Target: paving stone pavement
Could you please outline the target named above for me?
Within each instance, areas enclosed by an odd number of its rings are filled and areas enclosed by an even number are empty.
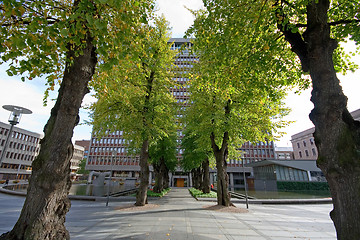
[[[105,202],[97,201],[72,201],[72,206],[66,218],[66,226],[70,233],[71,239],[80,240],[125,240],[129,239],[142,240],[183,240],[187,239],[196,240],[209,240],[213,239],[220,240],[254,240],[275,240],[296,239],[311,240],[324,239],[328,240],[336,239],[336,231],[328,215],[332,208],[332,204],[296,205],[249,205],[249,213],[229,213],[207,210],[202,207],[216,203],[197,201],[191,197],[186,188],[173,188],[166,197],[158,199],[150,199],[148,203],[160,206],[144,211],[121,211],[116,208],[135,203],[134,199],[128,198],[120,201],[113,199],[109,202],[109,206],[105,207]],[[24,197],[8,195],[0,193],[0,233],[11,230],[19,215],[24,201]],[[245,204],[236,204],[237,207],[245,208]]]

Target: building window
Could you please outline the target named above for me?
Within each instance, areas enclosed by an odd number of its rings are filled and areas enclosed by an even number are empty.
[[[310,144],[313,145],[314,145],[314,139],[312,138],[310,138]]]
[[[305,148],[306,146],[306,141],[304,139],[303,144]]]
[[[297,143],[297,147],[300,148],[300,143]]]
[[[316,151],[313,147],[312,149],[312,152],[313,156],[316,156]]]
[[[299,151],[299,157],[302,158],[302,153],[303,152]]]
[[[308,150],[305,150],[305,153],[306,157],[310,157],[309,156]]]

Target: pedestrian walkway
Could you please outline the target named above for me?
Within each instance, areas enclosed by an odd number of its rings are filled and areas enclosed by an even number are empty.
[[[182,240],[189,239],[194,240],[219,239],[267,240],[304,239],[308,240],[325,239],[329,240],[336,239],[335,230],[328,214],[332,208],[332,204],[302,205],[250,205],[248,213],[230,213],[207,210],[204,206],[216,203],[197,201],[191,197],[186,188],[173,188],[166,197],[158,199],[150,199],[148,204],[154,204],[159,206],[143,211],[129,211],[117,210],[122,206],[133,204],[135,200],[127,202],[110,202],[107,208],[104,202],[72,201],[72,206],[66,218],[66,226],[70,233],[71,239],[78,240],[99,240],[103,239],[112,240],[124,240],[131,239],[140,240],[144,239],[149,240]],[[0,193],[0,231],[5,232],[11,229],[19,215],[24,198]],[[235,204],[239,207],[245,208],[245,204]]]

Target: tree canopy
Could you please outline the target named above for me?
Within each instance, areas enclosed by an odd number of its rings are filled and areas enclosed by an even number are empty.
[[[78,56],[86,45],[85,39],[89,33],[96,48],[96,54],[102,69],[108,69],[119,60],[118,49],[127,38],[135,33],[139,22],[146,23],[148,20],[147,16],[153,9],[152,1],[133,0],[125,1],[101,0],[47,1],[8,0],[0,3],[0,20],[1,32],[0,41],[1,63],[7,62],[9,66],[7,73],[11,76],[21,74],[23,81],[45,76],[48,88],[45,94],[45,100],[49,91],[54,89],[55,84],[60,84],[63,72],[65,68],[65,63],[70,63],[74,60],[74,56],[68,56],[67,52],[70,50],[75,52],[75,56]]]
[[[292,0],[288,1],[280,0],[265,1],[231,0],[226,1],[216,0],[204,0],[205,9],[196,13],[197,19],[190,33],[195,33],[196,39],[200,39],[200,43],[193,46],[208,46],[203,49],[198,49],[200,55],[210,56],[204,69],[209,66],[212,61],[216,63],[207,72],[216,69],[212,75],[234,85],[231,78],[233,73],[229,70],[226,75],[221,74],[224,69],[232,69],[238,72],[241,80],[250,79],[246,87],[250,92],[244,92],[243,97],[250,96],[256,102],[261,101],[264,93],[274,100],[281,99],[281,94],[275,94],[278,98],[273,98],[273,91],[282,91],[285,86],[313,87],[311,100],[314,104],[314,108],[309,116],[315,126],[314,136],[319,155],[317,163],[324,173],[328,182],[332,193],[334,208],[330,215],[335,225],[339,239],[354,239],[360,237],[358,216],[360,208],[358,202],[352,199],[359,199],[359,157],[355,149],[359,149],[359,123],[354,120],[347,109],[347,98],[343,93],[336,74],[354,70],[357,66],[351,62],[350,55],[338,44],[352,39],[358,46],[360,38],[360,23],[358,2],[354,0],[347,1],[339,0],[308,0],[300,1]],[[230,139],[230,133],[226,133],[223,139]],[[242,85],[236,85],[236,90],[242,90]],[[225,96],[228,91],[217,91]],[[213,52],[212,56],[204,53]],[[229,98],[229,105],[234,100]],[[218,67],[224,62],[223,68]],[[251,84],[255,86],[249,88]]]
[[[173,85],[171,71],[174,53],[168,45],[169,35],[167,22],[162,18],[157,18],[153,26],[147,25],[143,25],[134,38],[127,42],[123,43],[124,51],[119,51],[118,55],[122,56],[118,64],[113,66],[111,70],[106,72],[99,72],[98,76],[92,81],[92,86],[95,91],[94,96],[99,100],[91,106],[94,129],[94,133],[104,134],[106,130],[116,130],[121,129],[124,133],[124,137],[132,148],[139,149],[144,138],[150,138],[167,137],[170,130],[174,128],[175,124],[175,116],[176,104],[174,99],[169,90]]]

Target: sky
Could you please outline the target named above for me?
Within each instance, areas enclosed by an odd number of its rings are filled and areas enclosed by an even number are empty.
[[[43,128],[49,118],[51,109],[55,101],[49,100],[48,106],[44,107],[43,102],[44,92],[46,88],[44,79],[35,79],[31,81],[22,82],[18,76],[9,77],[6,73],[6,65],[0,65],[0,106],[7,105],[16,105],[30,109],[33,113],[30,115],[23,115],[21,121],[17,126],[33,132],[42,133]],[[285,101],[287,107],[292,108],[291,113],[283,120],[294,121],[287,127],[280,130],[287,133],[279,141],[275,142],[278,147],[291,147],[290,136],[314,126],[308,117],[313,105],[310,101],[311,90],[309,89],[299,94],[294,94],[295,90],[289,94]],[[202,7],[202,0],[157,0],[157,7],[159,14],[163,14],[170,23],[173,37],[182,37],[187,28],[191,25],[194,19],[191,13],[185,7],[192,9],[198,9]],[[346,76],[338,75],[345,94],[348,98],[348,108],[350,112],[360,108],[360,98],[359,94],[360,84],[360,69],[353,73],[348,73]],[[80,109],[80,125],[74,128],[73,143],[75,140],[90,139],[92,127],[83,123],[88,119],[88,112],[84,109]],[[7,122],[10,114],[11,113],[0,107],[0,122]],[[83,100],[83,107],[88,105],[95,99],[88,93]],[[350,50],[355,48],[354,44],[349,43],[345,47]],[[54,99],[58,93],[54,90],[49,99]],[[360,66],[360,55],[353,59]]]

